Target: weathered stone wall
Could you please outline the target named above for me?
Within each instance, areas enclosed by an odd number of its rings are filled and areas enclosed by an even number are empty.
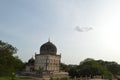
[[[56,72],[57,71],[58,73],[59,70],[61,57],[60,55],[38,55],[36,56],[35,57],[35,70],[43,69],[41,70],[45,71],[49,71]]]

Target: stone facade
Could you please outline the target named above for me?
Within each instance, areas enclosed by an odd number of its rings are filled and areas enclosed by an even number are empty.
[[[45,71],[54,72],[59,72],[60,62],[61,56],[59,55],[42,55],[36,54],[35,57],[35,70],[43,69],[41,70]]]

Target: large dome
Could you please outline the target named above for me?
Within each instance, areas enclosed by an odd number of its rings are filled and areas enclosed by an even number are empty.
[[[55,45],[49,41],[47,42],[40,47],[40,54],[43,55],[56,55],[57,51],[57,49]]]

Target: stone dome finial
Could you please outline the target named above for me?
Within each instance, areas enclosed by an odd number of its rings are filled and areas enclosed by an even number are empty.
[[[50,36],[48,39],[48,42],[50,42]]]

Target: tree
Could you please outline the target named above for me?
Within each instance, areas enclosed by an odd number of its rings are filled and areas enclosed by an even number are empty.
[[[71,69],[68,71],[70,77],[71,75],[71,78],[78,77],[78,71],[76,67],[71,67],[73,68],[69,68]]]
[[[74,76],[79,77],[89,77],[93,78],[95,76],[100,76],[104,78],[111,79],[112,78],[112,74],[109,70],[105,65],[103,65],[96,60],[89,58],[85,59],[84,61],[80,62],[80,64],[76,67],[74,67],[69,70],[69,75],[72,77],[76,77]]]
[[[107,68],[114,76],[119,75],[120,75],[120,65],[117,63],[113,61],[111,62],[101,60],[97,60],[97,62],[104,66],[108,67]]]
[[[0,40],[0,76],[6,76],[11,75],[14,71],[14,73],[18,71],[22,68],[23,64],[23,62],[17,57],[12,56],[16,53],[17,53],[17,48],[12,46],[13,45],[4,42]]]
[[[79,75],[81,76],[85,76],[83,77],[87,76],[92,78],[94,76],[103,74],[102,73],[102,66],[94,60],[89,58],[86,59],[80,63],[79,67],[78,65],[79,71]]]
[[[64,63],[60,63],[60,70],[64,71],[68,71],[68,65],[67,65]]]

